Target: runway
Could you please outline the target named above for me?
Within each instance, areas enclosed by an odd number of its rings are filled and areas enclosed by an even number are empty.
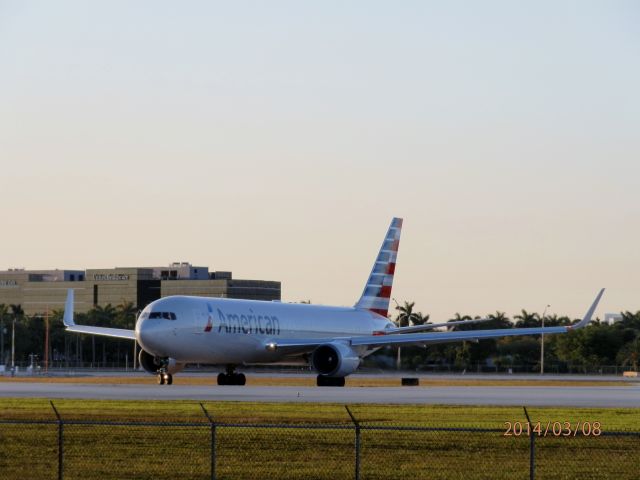
[[[352,404],[364,403],[387,404],[428,404],[526,406],[607,407],[640,407],[640,385],[634,384],[628,386],[562,387],[463,386],[439,387],[358,387],[347,388],[325,387],[207,386],[175,385],[167,386],[149,385],[34,383],[2,382],[0,386],[0,397],[67,399],[171,400],[241,401],[252,402],[310,402]]]

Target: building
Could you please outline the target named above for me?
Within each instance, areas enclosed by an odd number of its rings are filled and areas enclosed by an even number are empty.
[[[610,325],[612,325],[622,320],[623,316],[621,314],[617,313],[605,313],[603,323]]]
[[[63,308],[67,290],[72,287],[75,291],[75,308],[77,312],[86,312],[95,306],[115,305],[130,302],[141,309],[151,302],[161,297],[173,295],[186,295],[263,300],[281,300],[281,284],[277,281],[233,279],[231,272],[209,272],[208,267],[198,267],[185,262],[177,262],[165,267],[136,267],[104,269],[72,270],[35,270],[13,269],[0,272],[0,303],[21,305],[27,315]]]

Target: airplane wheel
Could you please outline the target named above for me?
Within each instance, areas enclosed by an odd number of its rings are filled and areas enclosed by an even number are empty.
[[[158,383],[160,385],[164,385],[165,383],[165,379],[164,374],[161,373],[157,375]]]
[[[173,381],[173,378],[171,374],[165,374],[165,379],[166,385],[172,385]]]
[[[224,373],[220,373],[217,378],[217,385],[236,385],[241,386],[246,384],[246,376],[243,374],[235,374],[237,373],[230,374]]]
[[[345,383],[345,377],[329,377],[322,375],[317,375],[317,386],[322,387],[326,386],[339,387],[344,387]]]

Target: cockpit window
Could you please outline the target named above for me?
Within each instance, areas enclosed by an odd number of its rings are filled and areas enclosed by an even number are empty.
[[[161,319],[172,320],[176,320],[177,318],[176,314],[173,312],[150,312],[148,318],[153,319]]]

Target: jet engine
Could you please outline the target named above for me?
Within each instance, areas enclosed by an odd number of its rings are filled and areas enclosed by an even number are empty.
[[[139,362],[143,369],[149,373],[156,374],[161,368],[165,368],[165,373],[172,375],[184,369],[185,364],[179,363],[174,359],[169,357],[165,358],[157,357],[143,350],[141,350],[139,354]]]
[[[359,356],[348,346],[342,343],[335,342],[318,346],[313,352],[311,356],[311,362],[312,366],[319,374],[331,377],[343,377],[352,373],[356,370],[360,362]]]

